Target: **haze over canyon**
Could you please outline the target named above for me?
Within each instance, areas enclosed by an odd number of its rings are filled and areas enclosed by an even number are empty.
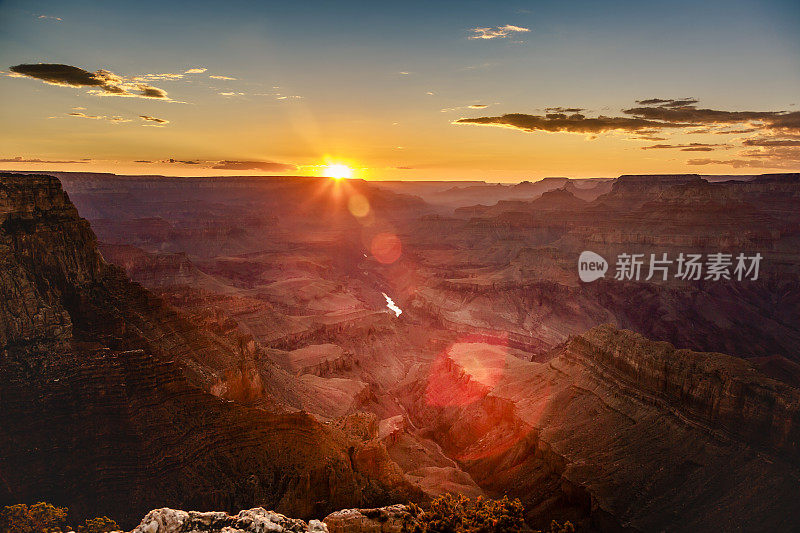
[[[76,517],[109,515],[129,530],[155,507],[232,513],[258,506],[304,520],[321,519],[341,509],[428,502],[444,493],[521,499],[530,528],[568,519],[582,531],[792,531],[800,526],[794,507],[800,493],[800,174],[769,174],[742,176],[627,175],[612,179],[553,178],[507,185],[479,182],[374,182],[301,177],[194,178],[61,172],[7,173],[0,174],[0,505],[43,500],[69,507]],[[578,256],[588,249],[611,261],[622,253],[762,255],[758,279],[615,279],[612,265],[605,277],[587,284],[578,279]],[[343,527],[341,515],[318,527]],[[224,522],[244,524],[244,514]]]

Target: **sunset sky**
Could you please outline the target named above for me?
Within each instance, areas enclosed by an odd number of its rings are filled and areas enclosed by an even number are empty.
[[[476,179],[514,181],[552,176],[588,177],[638,173],[691,172],[706,174],[764,173],[800,169],[800,3],[795,1],[551,2],[295,2],[15,1],[0,1],[0,118],[0,169],[64,170],[176,175],[319,174],[322,166],[337,162],[354,168],[354,176],[370,179]]]

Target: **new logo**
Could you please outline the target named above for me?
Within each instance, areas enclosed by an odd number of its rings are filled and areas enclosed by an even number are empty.
[[[580,255],[578,261],[578,271],[580,280],[584,282],[591,282],[603,277],[608,269],[608,262],[601,256],[591,251],[583,251]]]

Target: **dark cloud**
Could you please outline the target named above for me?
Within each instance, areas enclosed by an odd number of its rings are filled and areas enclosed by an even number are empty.
[[[725,148],[729,145],[721,144],[693,143],[687,144],[659,144],[640,147],[645,150],[654,149],[679,149],[682,151],[711,151],[718,148]]]
[[[624,113],[640,118],[668,123],[689,123],[696,126],[711,125],[730,125],[748,123],[755,125],[760,124],[761,129],[768,129],[784,131],[800,131],[800,112],[770,111],[730,111],[698,108],[692,105],[677,107],[640,107],[623,110]]]
[[[687,163],[690,165],[707,165],[711,164],[726,165],[735,168],[772,168],[795,169],[800,168],[800,164],[795,162],[760,160],[734,159],[719,160],[715,159],[690,159]]]
[[[800,147],[800,140],[788,139],[760,139],[746,139],[742,144],[746,146],[776,147]]]
[[[587,109],[572,107],[574,108],[556,107],[549,107],[544,110],[549,113],[562,113],[573,114],[580,113]]]
[[[692,105],[678,107],[642,107],[626,109],[623,113],[637,117],[667,123],[684,123],[693,125],[720,124],[731,124],[772,119],[776,118],[781,112],[730,111],[706,109],[700,109]]]
[[[63,64],[22,64],[10,67],[11,71],[18,74],[42,80],[52,84],[68,85],[77,87],[84,86],[101,86],[105,82],[96,73],[92,73],[80,68]]]
[[[258,170],[274,172],[280,172],[297,170],[295,165],[268,161],[234,161],[228,160],[226,161],[221,161],[212,166],[213,169],[234,170]]]
[[[744,129],[724,130],[714,131],[712,130],[709,132],[718,135],[736,134],[736,135],[753,133],[759,130],[756,128],[746,128]],[[690,133],[695,133],[693,132],[687,132]]]
[[[783,130],[789,130],[800,131],[800,112],[795,112],[785,113],[781,112],[766,120],[769,126],[774,129]]]
[[[679,123],[671,124],[635,117],[611,117],[601,116],[594,118],[588,118],[580,114],[551,113],[545,116],[522,114],[508,114],[492,117],[464,118],[455,121],[456,124],[475,124],[507,127],[530,132],[538,131],[582,133],[593,134],[611,131],[619,131],[634,132],[656,128],[678,128],[687,126]]]
[[[650,98],[652,99],[638,100],[635,102],[640,105],[667,107],[667,108],[674,107],[680,107],[697,104],[699,100],[692,98],[674,99],[670,99]]]
[[[85,163],[91,160],[90,159],[78,160],[51,160],[33,159],[29,159],[18,156],[13,158],[6,158],[0,159],[0,163],[33,163],[64,164]]]
[[[89,87],[96,94],[131,97],[167,99],[167,92],[161,89],[147,84],[126,79],[109,71],[102,69],[92,72],[71,65],[39,63],[40,64],[21,64],[10,67],[12,75],[34,78],[49,84],[73,87]]]
[[[99,120],[105,118],[104,116],[94,115],[90,115],[80,112],[72,112],[67,114],[69,115],[67,116],[72,116],[82,118]]]
[[[544,116],[518,113],[456,120],[454,124],[475,124],[507,127],[531,132],[538,131],[595,134],[611,131],[618,131],[653,136],[671,129],[692,128],[684,133],[707,134],[730,134],[760,132],[770,135],[791,135],[800,132],[800,112],[772,111],[733,111],[698,108],[694,98],[673,99],[669,100],[653,98],[636,101],[643,106],[622,110],[623,116],[604,116],[590,117],[583,114],[584,108],[549,107]],[[688,146],[675,146],[688,151],[703,151],[711,146]]]
[[[145,121],[153,122],[159,124],[168,124],[169,120],[159,118],[146,115],[139,115],[139,118]]]

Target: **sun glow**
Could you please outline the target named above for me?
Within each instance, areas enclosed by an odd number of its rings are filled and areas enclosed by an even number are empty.
[[[349,166],[342,164],[327,164],[323,169],[323,175],[332,178],[339,180],[342,179],[347,179],[351,178],[353,174],[353,170]]]

